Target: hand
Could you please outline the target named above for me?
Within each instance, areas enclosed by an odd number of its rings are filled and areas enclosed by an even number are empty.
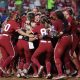
[[[44,37],[41,35],[39,35],[39,39],[42,39]]]
[[[33,36],[35,37],[29,37],[29,41],[33,41],[38,40],[38,36],[36,35]]]
[[[60,32],[58,35],[58,37],[61,37],[63,34],[63,32]]]
[[[33,38],[29,38],[29,41],[35,41],[36,39],[34,36]]]
[[[31,38],[32,38],[36,37],[32,34],[27,35]]]

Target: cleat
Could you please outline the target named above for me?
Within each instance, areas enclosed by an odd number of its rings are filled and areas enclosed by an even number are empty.
[[[46,79],[50,79],[51,78],[51,74],[49,74],[51,73],[47,74]]]
[[[76,70],[68,75],[70,76],[68,77],[73,77],[77,75],[77,70]]]
[[[21,77],[25,77],[25,75],[22,71],[21,76]]]
[[[66,78],[66,75],[59,75],[57,76],[52,78],[53,80],[57,80],[61,79]]]
[[[28,73],[28,70],[27,69],[23,69],[23,73],[26,74]]]
[[[42,67],[41,65],[38,71],[38,76],[40,76],[43,69],[43,65]]]
[[[39,78],[39,75],[37,74],[35,74],[31,77],[35,78]]]
[[[3,73],[4,74],[6,74],[6,72],[1,66],[0,69]]]
[[[80,73],[78,73],[76,77],[76,78],[80,78]]]
[[[18,78],[22,78],[21,77],[22,70],[20,69],[19,68],[16,75]]]
[[[1,67],[0,66],[1,73],[2,71],[3,76],[7,78],[8,77],[10,77],[9,73],[8,75],[7,72]]]
[[[19,78],[22,76],[18,73],[16,76]]]

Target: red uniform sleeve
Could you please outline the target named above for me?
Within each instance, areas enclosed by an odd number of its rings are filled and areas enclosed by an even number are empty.
[[[33,30],[32,29],[33,33],[41,34],[41,29],[44,28],[44,25],[41,24],[37,25]]]
[[[33,33],[38,33],[38,26],[37,26],[33,29],[32,30]]]
[[[14,22],[13,26],[15,27],[13,27],[16,32],[19,28],[20,30],[20,25],[16,22]]]

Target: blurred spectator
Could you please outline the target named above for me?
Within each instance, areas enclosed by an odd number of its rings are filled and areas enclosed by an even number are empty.
[[[55,4],[56,0],[47,0],[47,8],[48,12],[52,12],[50,11],[55,10]]]
[[[5,9],[7,5],[5,0],[0,0],[0,12],[1,12],[5,11]]]
[[[44,8],[45,10],[47,3],[47,1],[45,0],[41,0],[41,8]]]
[[[36,8],[40,8],[41,6],[41,1],[39,0],[34,0],[34,4]]]
[[[72,3],[72,1],[70,0],[64,0],[65,4],[67,7],[71,7]]]
[[[8,10],[10,11],[14,11],[15,9],[15,7],[14,0],[8,0]]]
[[[16,10],[17,10],[21,11],[22,7],[22,0],[15,0]]]
[[[23,0],[23,4],[22,5],[24,10],[28,9],[29,7],[29,0]]]
[[[56,6],[55,4],[57,10],[58,9],[63,9],[61,8],[65,7],[65,3],[60,0],[56,0]]]
[[[41,12],[45,12],[46,8],[49,12],[56,9],[60,9],[66,6],[67,7],[72,7],[74,11],[75,14],[78,15],[79,15],[80,10],[79,6],[80,7],[79,3],[80,4],[80,2],[79,2],[80,0],[4,0],[0,0],[0,12],[4,12],[6,9],[8,11],[9,10],[10,11],[14,11],[16,8],[16,10],[20,10],[20,11],[24,12],[28,10],[30,7],[31,10],[36,7],[37,7],[38,9],[39,7]],[[8,7],[8,10],[7,9]]]
[[[2,23],[6,20],[7,16],[7,15],[5,11],[1,16],[1,23]]]
[[[35,7],[34,2],[34,0],[30,0],[29,6],[31,10],[32,9]]]

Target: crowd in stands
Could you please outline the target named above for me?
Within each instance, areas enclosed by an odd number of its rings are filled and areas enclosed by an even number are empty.
[[[6,11],[7,9],[8,11],[14,11],[14,10],[17,10],[19,7],[22,11],[25,11],[28,8],[32,9],[36,7],[38,8],[44,8],[44,9],[48,9],[48,4],[52,4],[53,7],[55,7],[55,9],[59,9],[64,7],[67,6],[67,7],[72,7],[76,12],[79,7],[79,0],[76,0],[76,1],[75,0],[0,0],[0,13],[1,11]],[[51,6],[49,5],[49,7]],[[48,2],[50,2],[48,3]],[[50,3],[51,2],[51,3]]]

